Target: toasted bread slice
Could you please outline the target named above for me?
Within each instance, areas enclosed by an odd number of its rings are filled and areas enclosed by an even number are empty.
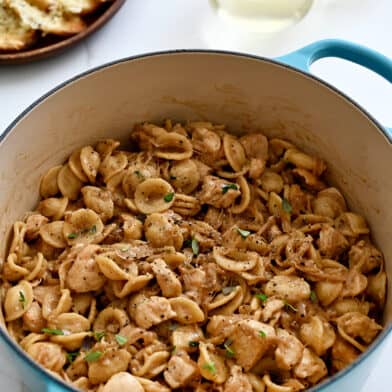
[[[83,15],[88,14],[96,10],[99,5],[101,4],[101,0],[28,0],[29,3],[43,10],[47,11],[60,10],[68,14],[74,14]]]
[[[16,14],[10,9],[0,0],[0,51],[14,51],[21,50],[29,46],[34,42],[36,37],[36,33],[31,29],[27,27],[22,25],[20,20]]]
[[[50,10],[46,12],[34,6],[27,1],[23,0],[7,0],[9,7],[16,12],[24,24],[33,29],[41,30],[45,33],[47,33],[64,36],[76,34],[84,30],[86,26],[83,20],[78,15],[65,15],[57,10],[59,9]]]

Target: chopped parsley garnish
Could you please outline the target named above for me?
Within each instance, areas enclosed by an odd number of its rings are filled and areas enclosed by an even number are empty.
[[[42,331],[41,332],[48,334],[55,335],[64,335],[64,334],[63,330],[57,329],[44,328],[40,330]]]
[[[170,179],[172,180],[176,180],[178,178],[176,176],[172,175],[170,175]]]
[[[102,331],[100,332],[94,332],[94,336],[95,338],[98,342],[102,340],[105,335],[106,337],[106,333]]]
[[[66,357],[69,363],[72,364],[77,357],[80,353],[79,351],[74,351],[76,352],[70,352],[66,353]]]
[[[88,231],[89,234],[95,234],[97,232],[97,228],[96,225],[93,225]]]
[[[285,302],[285,306],[287,310],[292,310],[290,311],[297,312],[298,310],[298,309],[289,303],[287,302]]]
[[[191,243],[191,247],[194,255],[197,256],[199,253],[199,245],[198,241],[194,238],[193,238]]]
[[[189,341],[189,343],[188,343],[190,347],[195,348],[199,346],[199,342],[197,341]]]
[[[100,351],[89,351],[91,352],[87,353],[84,359],[88,362],[94,362],[98,360],[102,355],[102,352]]]
[[[171,193],[167,193],[163,198],[165,202],[171,202],[173,200],[175,193],[173,192],[169,192]]]
[[[318,298],[316,292],[312,290],[310,294],[310,300],[314,303],[318,303]]]
[[[290,214],[292,211],[292,206],[289,201],[285,198],[283,198],[282,203],[282,209],[286,212]]]
[[[240,234],[243,239],[246,239],[251,233],[251,232],[247,230],[243,230],[239,228],[237,228],[237,232]]]
[[[267,336],[265,332],[261,330],[259,332],[259,336],[264,338],[265,337]]]
[[[23,292],[24,291],[19,291],[19,303],[21,303],[23,309],[25,309],[25,307],[27,303],[27,301]]]
[[[77,233],[71,233],[69,234],[68,235],[69,240],[70,239],[74,239],[77,238],[78,234],[77,236]]]
[[[176,350],[176,346],[174,345],[171,350],[171,353],[174,354],[175,354]]]
[[[223,287],[222,290],[223,295],[227,296],[228,295],[235,290],[237,286],[225,286],[227,287]]]
[[[234,190],[238,190],[238,185],[231,183],[229,184],[224,184],[222,187],[222,194],[226,194],[230,189]]]
[[[127,343],[128,339],[125,337],[121,335],[117,335],[119,334],[115,335],[115,338],[118,344],[121,346]]]
[[[226,355],[231,358],[235,356],[235,351],[232,349],[230,347],[233,342],[231,339],[229,339],[224,343],[224,347],[226,351]]]
[[[265,302],[268,298],[268,296],[266,294],[262,293],[257,293],[259,294],[255,294],[255,297],[262,301],[263,302]]]
[[[171,331],[175,331],[178,327],[179,325],[175,323],[174,323],[170,325],[169,325],[168,329]]]
[[[184,248],[191,247],[192,243],[192,240],[190,239],[188,239],[184,241],[183,244]]]
[[[212,374],[216,374],[216,368],[214,362],[209,362],[211,363],[205,363],[202,367],[202,368],[207,370]]]

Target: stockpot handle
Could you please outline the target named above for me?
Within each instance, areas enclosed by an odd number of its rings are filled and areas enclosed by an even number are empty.
[[[276,58],[277,61],[290,65],[307,73],[310,73],[310,66],[316,61],[322,58],[331,57],[341,58],[355,63],[373,71],[392,83],[392,60],[378,52],[366,47],[347,41],[335,39],[327,39],[313,43],[286,55]],[[392,139],[392,128],[385,128]]]

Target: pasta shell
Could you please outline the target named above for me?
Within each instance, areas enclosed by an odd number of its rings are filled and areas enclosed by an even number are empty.
[[[227,315],[231,315],[240,307],[243,302],[245,298],[246,290],[239,286],[237,286],[231,301],[229,301],[211,312],[213,314]]]
[[[103,177],[106,183],[110,178],[119,173],[127,167],[128,161],[126,154],[123,152],[119,151],[112,154],[106,157],[102,162],[99,168],[99,172]]]
[[[67,197],[71,200],[77,200],[80,190],[82,186],[82,182],[77,178],[70,168],[68,164],[66,164],[59,171],[57,179],[58,187],[63,196]]]
[[[40,194],[42,198],[46,198],[54,196],[59,193],[59,189],[57,181],[58,175],[62,167],[61,165],[50,168],[48,171],[42,178],[40,184]]]
[[[319,176],[325,171],[326,167],[325,163],[319,158],[310,156],[298,150],[294,149],[288,149],[284,155],[284,159],[294,165],[300,168],[305,169],[311,172],[316,176]]]
[[[360,215],[353,213],[349,212],[345,212],[340,215],[335,221],[335,226],[344,236],[349,237],[356,237],[360,235],[364,235],[369,234],[369,229],[364,218]]]
[[[107,253],[105,254],[97,255],[95,259],[101,271],[108,279],[113,280],[128,280],[129,274],[120,268],[117,263],[113,260],[115,257],[115,253]]]
[[[107,191],[97,187],[91,186],[84,186],[81,190],[83,197],[84,202],[87,208],[92,210],[96,212],[104,222],[112,218],[114,211],[114,205],[110,191]]]
[[[159,172],[155,166],[148,164],[140,163],[137,161],[130,164],[129,168],[126,171],[122,180],[122,188],[127,197],[133,197],[135,191],[138,185],[147,179],[154,178],[159,176]]]
[[[108,156],[112,154],[114,150],[120,146],[120,142],[116,140],[112,139],[105,139],[98,142],[95,148],[97,152],[98,152],[100,156],[102,161]]]
[[[104,226],[99,216],[93,210],[89,209],[80,209],[74,212],[73,212],[66,217],[63,228],[63,233],[65,238],[69,245],[73,245],[77,243],[90,243],[95,241],[101,234],[103,232]]]
[[[197,303],[193,301],[186,297],[178,297],[174,298],[170,298],[169,301],[171,306],[173,310],[176,314],[175,319],[182,324],[192,324],[204,321],[205,317],[203,312],[200,308]]]
[[[213,256],[217,264],[222,268],[229,271],[238,272],[242,272],[250,270],[254,268],[258,260],[259,255],[255,252],[248,252],[235,249],[226,248],[222,247],[213,247]]]
[[[57,198],[53,198],[48,198],[40,202],[38,206],[38,211],[43,215],[56,221],[61,219],[64,215],[68,204],[68,197]]]
[[[7,322],[18,319],[28,310],[31,305],[33,301],[33,290],[31,284],[26,281],[20,281],[18,285],[12,287],[7,291],[4,302],[4,307],[6,319]]]
[[[236,172],[241,171],[247,163],[247,159],[245,153],[245,151],[242,145],[233,135],[225,134],[223,138],[223,146],[225,155],[227,160],[232,168]]]
[[[38,363],[46,368],[55,372],[60,372],[64,366],[66,362],[66,357],[65,353],[62,348],[58,345],[54,343],[43,342],[39,342],[31,345],[27,348],[27,353]]]
[[[43,225],[40,229],[40,235],[43,240],[46,243],[55,248],[62,249],[66,247],[67,243],[63,234],[64,226],[64,221],[56,221]]]
[[[188,194],[192,192],[198,187],[200,180],[200,173],[196,164],[193,159],[189,159],[176,162],[171,166],[169,173],[169,179],[171,183],[177,191],[183,193]]]
[[[59,335],[51,336],[50,341],[57,344],[69,351],[75,351],[79,350],[82,346],[83,345],[83,341],[88,337],[92,335],[91,332],[80,332],[76,333],[73,333],[69,335]]]
[[[113,333],[118,333],[125,325],[129,324],[129,318],[124,310],[110,307],[108,307],[101,311],[97,316],[94,323],[94,331],[105,331]]]
[[[58,290],[58,287],[53,287],[49,286],[44,292],[45,292],[42,302],[42,313],[44,318],[48,319],[52,317],[55,317],[70,310],[72,306],[72,299],[69,289],[64,289]]]
[[[271,171],[266,171],[261,177],[258,181],[262,189],[266,192],[274,192],[278,194],[282,191],[284,183],[282,177],[278,174]]]
[[[231,207],[230,211],[235,214],[239,214],[245,211],[248,207],[250,203],[251,199],[250,189],[248,183],[244,177],[240,176],[237,181],[237,183],[239,186],[241,193],[241,199],[239,203],[235,204]]]
[[[222,384],[228,379],[229,373],[225,363],[224,359],[218,355],[212,345],[200,342],[199,346],[199,350],[200,354],[197,362],[199,369],[200,373],[202,377],[217,384]]]
[[[192,144],[188,138],[180,134],[172,132],[173,133],[169,133],[165,132],[167,133],[162,134],[157,138],[155,143],[156,147],[154,154],[158,157],[170,160],[182,160],[191,158],[193,153],[193,149]]]
[[[94,183],[96,178],[101,161],[100,155],[90,146],[86,146],[81,149],[80,156],[80,163],[82,168],[90,183]]]
[[[200,211],[201,210],[201,206],[200,202],[196,197],[177,193],[175,197],[175,199],[172,208],[173,211],[183,216],[193,216],[197,215]]]
[[[171,207],[174,202],[174,190],[171,185],[167,182],[159,178],[155,178],[153,179],[149,179],[143,182],[137,186],[135,193],[135,198],[134,202],[139,211],[145,214],[150,214],[156,212],[162,212],[167,210]]]
[[[127,372],[119,372],[111,377],[107,382],[103,388],[101,392],[121,392],[125,391],[140,392],[145,392],[145,390],[141,384],[136,377]]]
[[[90,330],[90,324],[89,320],[82,316],[76,313],[62,313],[55,317],[51,317],[48,324],[49,328],[62,330],[66,336],[72,333],[85,332]]]
[[[140,290],[148,284],[151,279],[153,279],[153,275],[149,274],[142,275],[135,277],[131,277],[126,281],[113,281],[112,286],[114,294],[119,298],[123,298],[130,294]]]
[[[81,149],[78,149],[73,152],[69,158],[68,163],[69,167],[75,176],[82,182],[88,182],[88,178],[84,172],[83,168],[82,168],[80,156],[81,154]]]
[[[292,276],[276,275],[265,285],[265,292],[269,297],[274,295],[280,298],[290,301],[296,302],[303,301],[309,299],[311,291],[310,286],[304,279],[296,276]]]

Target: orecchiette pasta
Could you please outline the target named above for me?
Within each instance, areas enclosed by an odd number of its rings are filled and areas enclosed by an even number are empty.
[[[225,131],[225,127],[207,122],[174,123],[168,120],[161,126],[149,123],[137,124],[131,136],[132,151],[120,150],[120,142],[110,139],[76,149],[64,164],[51,168],[43,175],[39,187],[41,199],[35,210],[13,225],[13,234],[2,270],[4,322],[10,334],[34,360],[77,388],[89,392],[168,392],[172,390],[203,392],[296,392],[307,389],[352,363],[372,342],[380,332],[387,280],[382,253],[372,243],[368,226],[362,215],[349,211],[341,191],[329,186],[324,175],[326,163],[282,139],[269,139],[259,132],[237,137]]]

